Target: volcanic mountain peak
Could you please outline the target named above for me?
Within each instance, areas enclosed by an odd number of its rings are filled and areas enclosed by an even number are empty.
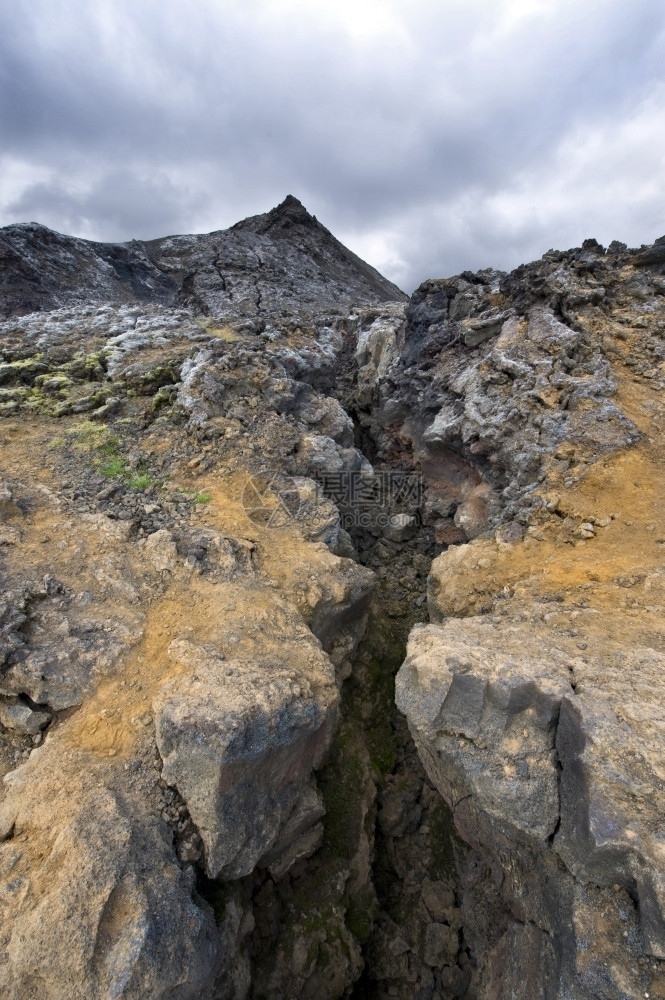
[[[313,229],[319,228],[323,232],[328,232],[317,220],[315,216],[311,215],[300,201],[289,193],[281,203],[266,213],[248,218],[235,224],[231,229],[235,231],[250,231],[277,234],[298,225]]]
[[[0,367],[0,980],[4,1000],[200,1000],[389,998],[571,1000],[665,998],[664,722],[665,680],[662,453],[665,442],[665,242],[633,250],[590,240],[503,274],[489,269],[427,280],[404,306],[400,292],[341,244],[291,195],[277,208],[220,232],[122,244],[91,243],[26,223],[0,232]]]
[[[13,225],[0,230],[0,314],[6,317],[78,303],[104,301],[118,304],[135,301],[186,306],[198,314],[211,315],[220,320],[245,314],[253,317],[252,323],[263,327],[275,318],[305,320],[315,314],[357,305],[406,300],[404,293],[340,243],[291,195],[268,213],[249,218],[227,229],[207,234],[173,236],[149,241],[133,240],[125,244],[101,243],[58,234],[36,223]]]

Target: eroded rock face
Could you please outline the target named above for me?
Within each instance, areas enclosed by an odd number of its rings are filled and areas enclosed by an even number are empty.
[[[531,492],[551,475],[577,480],[592,463],[639,440],[639,429],[617,401],[617,370],[625,370],[656,390],[663,387],[661,326],[664,283],[661,265],[642,253],[615,246],[609,253],[591,241],[582,248],[561,253],[553,251],[507,275],[490,270],[422,283],[407,307],[404,328],[383,334],[372,358],[372,321],[359,333],[359,400],[369,398],[362,381],[363,369],[375,375],[371,411],[358,406],[358,418],[378,443],[377,459],[397,457],[422,471],[429,486],[425,515],[436,532],[438,544],[457,544],[476,537],[508,519],[528,517]]]
[[[481,275],[461,291],[459,281],[426,284],[410,314],[415,336],[413,359],[440,335],[451,338],[450,346],[422,374],[423,397],[445,384],[444,404],[420,437],[424,469],[436,470],[436,448],[453,448],[458,457],[444,466],[463,503],[444,512],[451,524],[434,523],[440,544],[468,541],[443,551],[433,562],[428,585],[431,624],[414,630],[396,685],[397,704],[404,711],[428,774],[453,811],[457,830],[474,851],[475,860],[463,875],[465,937],[476,956],[475,986],[481,998],[522,995],[525,976],[541,998],[638,997],[662,993],[665,932],[662,825],[663,634],[658,624],[664,517],[658,455],[662,441],[663,280],[658,270],[641,273],[642,255],[620,249],[611,255],[594,245],[566,254],[553,254],[508,276]],[[477,312],[492,278],[501,310],[494,323]],[[441,494],[439,477],[427,499]],[[460,360],[470,346],[468,365]]]
[[[663,996],[662,740],[663,587],[661,498],[663,277],[661,245],[638,252],[589,244],[504,275],[489,271],[425,283],[410,300],[337,243],[293,198],[276,209],[217,234],[104,247],[25,225],[3,229],[0,342],[0,738],[0,763],[5,779],[0,809],[0,987],[13,1000],[109,997],[232,1000],[266,996],[336,1000],[349,994],[365,966],[373,997],[504,1000],[529,990],[546,1000]],[[398,630],[425,614],[426,599],[432,623],[415,629],[396,689],[427,773],[390,705]],[[425,495],[377,512],[384,472],[421,473]],[[465,850],[435,786],[449,805]],[[359,649],[371,610],[371,635]]]
[[[182,641],[170,644],[169,656],[194,671],[163,686],[154,702],[157,744],[164,764],[163,777],[181,793],[204,844],[206,873],[212,878],[234,879],[251,873],[261,858],[273,848],[285,824],[310,791],[308,782],[313,769],[319,766],[329,744],[336,719],[337,692],[332,667],[312,636],[306,636],[310,646],[310,670],[304,674],[277,657],[254,663],[222,659]]]
[[[404,300],[407,296],[342,245],[291,195],[279,206],[266,214],[250,218],[224,231],[198,236],[187,235],[125,244],[100,244],[57,234],[38,224],[12,225],[0,230],[1,275],[0,298],[4,317],[73,304],[96,302],[181,304],[200,314],[241,322],[260,332],[277,317],[295,320],[329,311],[339,312],[350,304]]]
[[[42,729],[66,702],[81,705],[77,713],[60,722],[18,770],[10,770],[2,811],[2,876],[9,901],[2,920],[5,945],[2,981],[9,997],[26,997],[37,987],[44,996],[64,997],[67,978],[80,997],[119,996],[212,996],[214,981],[236,982],[239,943],[253,925],[231,890],[225,890],[224,923],[217,927],[210,909],[194,892],[196,864],[212,878],[239,879],[263,864],[280,876],[319,847],[322,806],[315,790],[314,773],[325,757],[337,720],[339,695],[335,665],[305,621],[310,620],[338,662],[345,662],[362,634],[372,574],[303,537],[296,524],[257,529],[243,512],[243,476],[234,495],[216,497],[223,513],[217,529],[187,526],[174,517],[171,526],[134,539],[103,514],[90,515],[70,537],[58,507],[46,502],[32,514],[32,532],[24,516],[21,532],[4,562],[10,573],[40,568],[30,545],[42,545],[44,529],[73,544],[61,548],[59,601],[38,616],[24,601],[6,623],[24,631],[8,651],[26,650],[18,665],[29,662],[34,630],[40,643],[56,642],[74,623],[66,585],[85,553],[89,556],[90,589],[84,602],[87,615],[104,606],[106,632],[113,632],[141,601],[140,628],[131,645],[118,652],[111,669],[58,675],[59,685],[46,691],[50,711],[36,711],[16,697],[6,701],[1,720],[40,744]],[[65,911],[76,912],[75,961],[70,968],[59,935]],[[253,540],[230,536],[223,519],[244,517]],[[41,965],[33,970],[21,941],[39,950]],[[230,994],[239,997],[248,984],[246,968]],[[180,795],[172,807],[164,797],[173,789]],[[34,901],[43,899],[49,914],[47,921]],[[274,552],[258,538],[276,542]],[[99,594],[92,580],[107,584]]]
[[[428,773],[454,811],[456,824],[465,839],[504,874],[500,892],[510,907],[503,947],[512,953],[508,969],[499,961],[502,997],[518,987],[524,964],[531,966],[545,996],[585,996],[602,982],[608,996],[624,996],[626,972],[644,954],[662,959],[665,927],[661,853],[661,756],[654,724],[634,708],[624,717],[636,677],[649,688],[658,685],[664,656],[648,649],[624,650],[605,644],[591,657],[573,657],[549,630],[497,624],[488,621],[450,619],[445,625],[422,627],[411,636],[408,659],[398,675],[397,702],[407,717]],[[536,953],[529,960],[534,932],[538,938]],[[492,976],[488,969],[486,986],[491,989]]]
[[[321,846],[325,808],[315,780],[337,725],[340,685],[363,633],[374,576],[347,556],[355,551],[334,507],[311,478],[321,454],[344,469],[371,468],[353,444],[353,424],[338,401],[300,378],[303,367],[326,374],[337,364],[345,340],[336,320],[321,320],[320,337],[312,332],[313,313],[402,295],[342,247],[292,199],[278,210],[213,239],[178,238],[147,247],[109,248],[61,238],[35,227],[10,227],[2,236],[11,249],[4,311],[27,313],[1,326],[0,400],[3,470],[0,486],[0,557],[4,583],[0,615],[1,764],[7,779],[1,806],[0,882],[3,890],[0,990],[11,998],[188,997],[240,1000],[252,987],[247,945],[255,921],[246,882],[265,872],[280,880]],[[360,970],[360,948],[349,931],[343,933],[351,961],[340,967],[339,991],[347,989]],[[303,989],[321,973],[315,965],[302,978]],[[62,925],[69,927],[69,946],[62,947]],[[200,881],[215,910],[196,891]],[[278,333],[259,337],[272,322]]]
[[[106,595],[105,609],[119,620],[140,593],[145,607],[139,636],[105,674],[92,672],[81,692],[77,675],[61,678],[81,708],[42,737],[42,729],[60,707],[59,693],[46,713],[14,698],[4,703],[2,721],[35,745],[26,762],[8,774],[2,807],[0,865],[7,904],[3,917],[3,988],[10,997],[28,997],[35,988],[45,996],[135,996],[212,996],[216,976],[234,983],[240,940],[251,926],[229,890],[222,926],[216,926],[211,909],[195,894],[195,861],[211,875],[237,879],[263,860],[281,873],[316,849],[320,840],[321,802],[312,803],[313,773],[325,755],[337,718],[338,691],[334,666],[284,587],[252,566],[250,553],[262,546],[206,529],[162,529],[127,546],[127,534],[100,543],[99,528],[108,518],[100,514],[78,527],[72,564],[62,549],[61,578],[66,581],[82,551],[95,551],[92,575],[119,573],[123,585]],[[276,529],[285,549],[279,556],[283,571],[296,570],[309,554],[312,578],[318,561],[325,566],[326,611],[330,621],[348,616],[360,633],[370,574],[333,555],[324,547]],[[180,554],[172,538],[179,535],[205,541],[223,560],[193,558],[189,545]],[[61,526],[57,513],[48,506],[35,521],[54,533]],[[71,926],[74,960],[62,949],[61,929],[65,919]],[[25,571],[29,546],[17,540],[12,556]],[[39,617],[39,642],[50,635],[52,614]],[[181,793],[174,812],[166,797],[172,788]],[[70,614],[63,587],[60,594],[60,613]],[[32,630],[26,631],[20,648],[31,649]],[[89,591],[88,614],[101,598]],[[311,593],[312,608],[319,605],[321,591]],[[24,627],[34,611],[15,618]],[[106,630],[118,627],[105,618]]]
[[[155,760],[137,754],[128,775],[101,758],[51,741],[32,753],[30,760],[8,776],[6,794],[0,810],[0,862],[3,882],[1,931],[3,995],[11,999],[40,995],[48,997],[170,997],[175,993],[192,998],[210,994],[215,972],[223,960],[222,945],[210,907],[194,896],[194,870],[181,867],[173,852],[171,831],[154,807]]]

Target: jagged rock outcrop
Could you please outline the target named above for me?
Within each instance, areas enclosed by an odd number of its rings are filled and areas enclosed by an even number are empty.
[[[406,326],[388,338],[379,338],[380,351],[390,355],[379,374],[371,411],[357,414],[379,445],[378,457],[400,455],[403,461],[422,469],[429,485],[427,515],[442,544],[465,542],[509,518],[523,519],[529,511],[531,495],[547,477],[575,481],[595,462],[614,451],[637,443],[639,431],[617,402],[618,372],[625,370],[656,391],[664,387],[661,316],[665,282],[658,253],[652,264],[647,253],[614,246],[607,253],[592,240],[581,249],[564,252],[551,251],[540,260],[506,275],[492,270],[425,282],[414,294],[406,312]]]
[[[508,908],[501,938],[485,961],[484,988],[508,996],[520,986],[526,968],[544,996],[636,995],[643,985],[631,982],[629,971],[644,955],[663,958],[663,883],[659,844],[663,805],[660,790],[661,755],[654,738],[658,728],[642,709],[631,708],[636,680],[653,689],[662,671],[663,654],[644,647],[627,649],[598,642],[593,658],[569,653],[554,630],[494,624],[490,621],[452,619],[443,626],[426,626],[413,634],[398,686],[398,705],[405,711],[430,776],[452,806],[459,831],[501,878],[500,893]],[[507,967],[500,957],[509,940],[512,955]]]
[[[665,996],[662,832],[663,570],[662,451],[665,265],[662,243],[637,251],[588,243],[505,274],[489,271],[426,282],[410,300],[342,246],[292,197],[280,206],[221,233],[109,246],[59,236],[33,224],[0,230],[0,566],[3,582],[0,606],[0,987],[13,1000],[170,998],[336,1000],[357,990],[374,999],[507,1000],[525,992],[549,1000]],[[396,690],[416,745],[392,706],[392,674],[403,657],[402,637],[417,620]]]
[[[103,754],[67,744],[61,736],[32,751],[30,759],[7,777],[7,793],[0,809],[2,884],[0,980],[3,996],[16,1000],[39,995],[47,997],[164,997],[176,995],[194,998],[211,993],[217,968],[233,961],[233,936],[226,942],[216,926],[212,910],[196,898],[194,869],[180,864],[174,852],[172,831],[160,814],[157,764],[147,745],[124,760],[127,768]]]
[[[11,225],[0,230],[0,315],[6,317],[94,302],[181,305],[217,321],[229,319],[258,332],[281,322],[302,322],[328,312],[339,313],[353,304],[379,303],[406,299],[404,293],[341,244],[291,195],[269,213],[247,219],[224,231],[118,244],[102,244],[57,234],[35,223]]]
[[[609,256],[593,243],[581,251],[553,254],[496,282],[501,312],[495,323],[468,317],[468,304],[484,300],[485,276],[460,294],[458,281],[426,284],[410,310],[412,326],[451,285],[466,302],[464,319],[441,320],[426,337],[447,336],[453,342],[423,368],[417,408],[407,429],[439,496],[444,448],[456,451],[458,480],[446,486],[450,507],[436,509],[434,530],[443,541],[476,539],[443,552],[433,563],[428,587],[431,624],[414,630],[397,682],[397,704],[404,711],[429,776],[452,808],[459,833],[472,846],[486,875],[468,874],[465,934],[479,960],[477,986],[481,997],[521,996],[526,977],[541,998],[658,996],[665,990],[665,901],[662,859],[663,775],[663,640],[660,601],[665,527],[660,463],[665,312],[661,257],[618,249]],[[473,905],[493,909],[493,923],[479,919]],[[436,415],[427,406],[437,387],[443,389]]]
[[[5,677],[21,689],[36,632],[39,650],[57,649],[63,635],[81,635],[95,652],[94,613],[103,614],[103,634],[125,638],[124,616],[133,612],[136,632],[130,644],[115,643],[113,662],[78,660],[69,674],[45,655],[57,678],[40,689],[47,712],[31,712],[40,726],[64,706],[81,705],[73,716],[59,716],[42,743],[41,730],[16,762],[4,759],[9,781],[2,805],[0,858],[7,891],[2,919],[4,951],[3,991],[18,999],[37,989],[45,996],[170,996],[175,988],[183,996],[211,995],[216,974],[227,980],[238,959],[235,932],[217,929],[209,906],[195,894],[195,862],[213,877],[239,878],[273,852],[269,864],[284,869],[319,846],[321,810],[302,808],[310,795],[313,769],[320,765],[336,725],[338,696],[334,665],[305,621],[314,614],[325,641],[335,620],[347,635],[346,654],[363,631],[363,606],[372,576],[287,527],[253,529],[253,541],[181,524],[136,537],[136,521],[114,521],[99,513],[75,525],[51,497],[18,518],[18,537],[2,558],[8,581],[52,567],[51,537],[59,538],[57,609],[22,606],[22,630],[6,664]],[[62,954],[60,929],[69,912],[77,924],[74,965]],[[259,570],[251,560],[263,560],[261,537],[276,531],[277,550]],[[235,499],[221,494],[215,501],[238,517],[243,515],[241,493]],[[40,964],[34,968],[21,942],[40,953]],[[173,813],[164,797],[170,788],[180,793]],[[302,566],[307,566],[307,588],[298,590]],[[14,481],[13,495],[22,500],[20,485]],[[89,629],[76,614],[84,607]]]
[[[233,307],[236,330],[217,327],[187,310],[158,303],[165,284],[145,286],[129,249],[125,267],[106,283],[105,249],[43,235],[30,249],[44,265],[30,313],[2,324],[3,475],[0,556],[4,584],[1,617],[2,770],[8,777],[0,809],[3,902],[0,971],[3,995],[21,1000],[38,992],[45,997],[241,997],[250,989],[249,960],[239,949],[254,927],[251,902],[237,886],[260,870],[281,878],[320,847],[324,809],[315,781],[338,723],[339,688],[364,629],[374,574],[345,557],[354,551],[335,508],[308,478],[321,451],[345,468],[368,465],[353,446],[353,426],[338,401],[291,377],[300,346],[334,364],[330,336],[320,345],[300,330],[280,329],[280,344],[246,335],[246,309]],[[374,302],[392,287],[350,255],[292,199],[228,237],[227,249],[245,283],[254,283],[252,244],[273,255],[262,280],[265,316],[303,323],[309,314],[306,298]],[[203,275],[219,245],[201,237],[197,263],[179,261]],[[339,982],[346,989],[359,972],[360,949],[346,930],[354,956]],[[269,233],[293,227],[292,239],[277,247]],[[31,227],[13,227],[9,234],[26,248]],[[72,955],[62,948],[61,927],[70,925]],[[13,283],[4,310],[16,308]],[[48,312],[54,300],[72,304]],[[214,292],[226,293],[218,273]],[[313,264],[314,244],[324,256]],[[71,265],[71,288],[62,276]]]
[[[329,745],[336,718],[337,691],[331,666],[313,636],[302,637],[310,646],[310,663],[319,666],[309,677],[294,670],[292,659],[266,659],[248,663],[208,653],[182,640],[169,646],[169,656],[194,670],[164,685],[154,702],[157,743],[162,758],[164,779],[182,795],[203,843],[207,876],[230,879],[250,874],[266,853],[273,850],[293,813],[299,815],[298,840],[322,815],[315,799],[312,817],[300,804],[311,798],[309,780],[313,769],[320,765]]]

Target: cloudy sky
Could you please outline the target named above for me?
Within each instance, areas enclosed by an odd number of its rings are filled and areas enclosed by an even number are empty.
[[[0,7],[0,225],[34,219],[62,232],[111,241],[224,228],[247,215],[265,211],[292,192],[345,243],[409,292],[424,278],[491,266],[508,269],[549,249],[575,246],[588,236],[640,245],[665,234],[665,4],[660,0],[229,0],[2,0]]]

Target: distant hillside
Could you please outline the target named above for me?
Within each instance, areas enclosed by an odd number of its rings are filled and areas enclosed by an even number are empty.
[[[185,306],[216,318],[251,316],[253,325],[259,324],[264,311],[299,318],[309,313],[342,309],[354,304],[370,304],[407,299],[403,292],[341,244],[298,200],[289,195],[280,205],[265,214],[246,219],[227,230],[201,235],[186,235],[122,244],[100,243],[59,234],[35,223],[11,225],[0,230],[0,315],[6,317],[86,302],[107,301],[117,304],[133,301]]]

